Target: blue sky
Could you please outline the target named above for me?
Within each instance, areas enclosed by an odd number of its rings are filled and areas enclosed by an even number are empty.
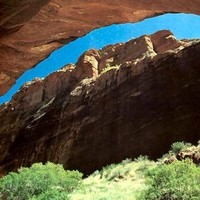
[[[36,77],[44,77],[54,71],[69,63],[75,63],[81,54],[88,49],[93,48],[99,49],[109,44],[114,44],[120,42],[125,42],[133,38],[136,38],[144,34],[151,34],[159,30],[166,29],[171,30],[178,39],[189,38],[187,39],[196,38],[200,38],[200,16],[195,15],[191,14],[166,14],[164,15],[155,17],[144,20],[144,21],[132,24],[131,23],[118,25],[114,25],[95,30],[91,32],[85,36],[74,41],[69,44],[64,46],[58,50],[54,51],[48,58],[40,63],[34,68],[26,72],[17,80],[15,85],[3,96],[0,96],[0,104],[10,100],[13,95],[25,82],[33,80]]]

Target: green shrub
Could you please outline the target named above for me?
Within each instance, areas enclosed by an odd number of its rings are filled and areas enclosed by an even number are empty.
[[[200,194],[200,168],[198,167],[188,159],[181,161],[175,161],[171,164],[167,165],[159,165],[153,169],[149,170],[146,174],[146,179],[147,189],[143,192],[139,198],[141,200],[147,199],[150,200],[199,200]]]
[[[59,190],[55,188],[55,189],[48,190],[45,192],[41,194],[36,197],[31,198],[28,200],[69,200],[70,198],[68,197],[68,193],[59,191]]]
[[[192,146],[191,143],[180,142],[176,142],[171,145],[171,149],[172,153],[178,154],[179,152],[180,154],[180,151]]]
[[[76,188],[80,185],[80,182],[82,178],[82,174],[77,171],[65,171],[62,165],[58,164],[54,164],[49,162],[44,165],[40,163],[33,164],[30,168],[25,168],[23,167],[19,169],[19,173],[10,172],[8,175],[0,179],[0,198],[2,197],[9,200],[10,199],[20,200],[35,199],[42,200],[49,199],[60,200],[59,196],[65,195],[72,192]],[[49,198],[44,197],[45,195]],[[53,197],[58,196],[55,198]]]
[[[111,66],[110,63],[106,63],[106,67],[101,71],[101,74],[105,73],[113,69],[119,69],[120,65],[115,65]]]
[[[134,159],[134,161],[138,163],[142,162],[149,161],[148,156],[144,155],[146,156],[141,155],[140,156]]]
[[[138,166],[136,172],[140,172],[140,175],[144,175],[145,171],[149,170],[153,165],[154,167],[154,162],[149,160],[148,157],[149,156],[144,156],[140,155],[140,156],[134,159],[134,162],[138,164]]]

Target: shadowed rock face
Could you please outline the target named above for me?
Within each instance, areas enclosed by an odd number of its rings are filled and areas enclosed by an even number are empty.
[[[200,2],[199,0],[183,0],[179,1],[175,0],[142,0],[138,1],[134,0],[104,0],[102,1],[90,0],[83,1],[77,0],[16,0],[1,0],[0,3],[0,95],[2,95],[14,84],[16,79],[25,71],[33,67],[38,63],[46,58],[52,51],[73,40],[84,35],[90,31],[95,29],[101,27],[116,23],[135,22],[143,20],[145,18],[169,12],[181,12],[199,14]]]
[[[25,84],[9,103],[0,106],[0,167],[2,174],[16,169],[21,166],[29,166],[33,163],[51,161],[61,163],[68,169],[77,169],[87,174],[108,164],[121,161],[126,158],[134,158],[142,154],[154,159],[159,157],[168,150],[172,143],[178,141],[195,142],[200,139],[199,131],[200,127],[200,106],[199,102],[200,94],[200,57],[200,44],[198,40],[191,40],[177,41],[170,31],[160,31],[151,36],[146,35],[128,42],[107,46],[100,50],[93,49],[86,52],[81,56],[75,66],[69,65],[43,79],[36,79],[32,82]]]

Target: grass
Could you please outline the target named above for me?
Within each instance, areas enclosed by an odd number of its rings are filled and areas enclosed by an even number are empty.
[[[181,142],[177,142],[171,145],[171,148],[168,153],[157,161],[153,161],[149,160],[146,156],[141,156],[133,160],[127,159],[118,164],[112,164],[103,168],[101,171],[96,171],[87,178],[83,180],[83,187],[80,189],[74,191],[70,196],[71,200],[141,200],[141,194],[147,191],[148,186],[145,173],[152,169],[158,169],[164,165],[166,158],[170,159],[172,156],[177,157],[175,156],[181,152],[189,152],[200,153],[200,140],[197,146],[193,146],[189,143]]]
[[[156,166],[156,163],[147,159],[144,159],[140,161],[132,161],[127,159],[118,164],[113,164],[103,168],[101,171],[97,171],[95,172],[87,178],[83,180],[83,189],[78,190],[71,194],[71,199],[74,200],[130,200],[134,200],[137,196],[145,187],[144,171],[153,167]]]

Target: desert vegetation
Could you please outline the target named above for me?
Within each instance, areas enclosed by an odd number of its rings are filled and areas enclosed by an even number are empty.
[[[106,64],[105,68],[101,71],[101,75],[111,70],[115,69],[115,70],[120,68],[120,65],[111,65],[110,63],[106,63]]]
[[[62,165],[58,164],[54,164],[49,162],[44,165],[40,163],[33,164],[30,168],[25,168],[23,167],[19,169],[18,173],[11,172],[0,180],[0,195],[1,199],[16,200],[48,200],[53,199],[57,200],[68,199],[68,194],[72,192],[76,188],[81,185],[82,175],[79,171],[69,171],[64,170]]]
[[[0,180],[0,195],[1,199],[16,200],[64,200],[62,199],[78,200],[148,200],[198,200],[200,195],[200,170],[199,163],[194,163],[193,157],[200,154],[200,142],[197,146],[193,146],[189,143],[181,142],[177,142],[171,145],[171,148],[168,153],[156,161],[149,160],[147,156],[140,156],[134,160],[126,159],[119,163],[103,167],[101,171],[96,171],[86,178],[82,179],[83,174],[77,171],[67,171],[63,169],[62,165],[58,164],[54,164],[49,162],[45,164],[39,163],[34,164],[29,168],[20,168],[18,173],[11,172]],[[187,158],[179,156],[181,155],[185,155],[187,152]],[[171,161],[166,163],[166,159]]]

